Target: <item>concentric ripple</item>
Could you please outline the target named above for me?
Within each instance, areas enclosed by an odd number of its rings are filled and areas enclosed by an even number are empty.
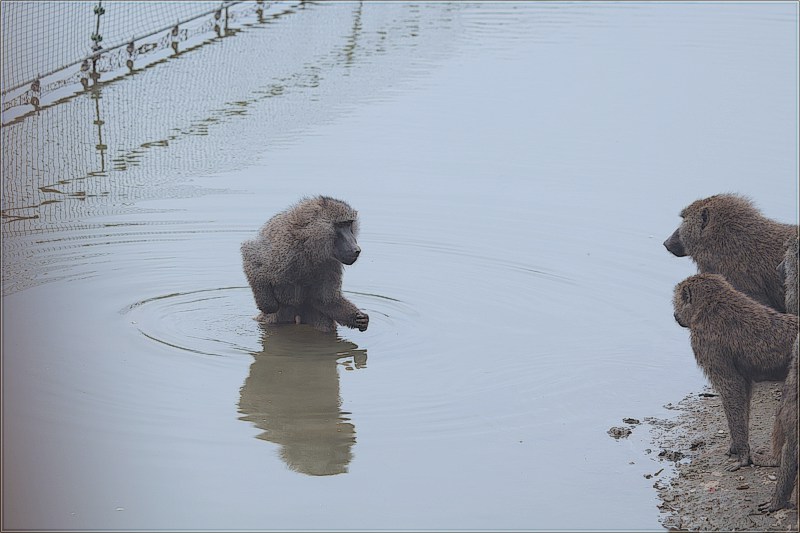
[[[165,294],[138,301],[126,307],[120,311],[147,339],[178,349],[206,356],[231,356],[262,353],[264,337],[269,335],[255,318],[257,313],[249,286],[231,286]],[[415,314],[410,306],[392,297],[361,292],[346,292],[353,302],[370,314],[372,330],[378,324],[390,326],[398,321],[406,320]],[[313,338],[306,334],[304,341],[313,352]],[[297,328],[290,326],[282,329],[311,329],[304,326]],[[347,328],[340,328],[342,334]]]

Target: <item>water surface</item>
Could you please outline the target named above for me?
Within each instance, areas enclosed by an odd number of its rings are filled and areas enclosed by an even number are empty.
[[[684,331],[672,321],[671,288],[694,270],[690,261],[670,256],[661,244],[679,222],[678,212],[693,199],[728,190],[748,194],[772,218],[797,224],[797,4],[506,3],[430,4],[335,3],[306,5],[69,99],[3,128],[3,527],[26,529],[660,529],[651,474],[663,467],[643,451],[650,445],[644,425],[628,440],[614,441],[605,432],[623,417],[667,416],[661,406],[703,386]],[[312,193],[343,198],[360,211],[362,257],[344,272],[345,295],[371,316],[369,330],[320,334],[303,326],[263,330],[253,319],[257,312],[240,266],[239,245],[273,214]]]

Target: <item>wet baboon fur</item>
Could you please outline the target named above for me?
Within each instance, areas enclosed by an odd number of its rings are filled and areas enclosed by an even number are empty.
[[[699,273],[714,273],[723,275],[735,288],[756,300],[781,312],[785,312],[784,287],[776,266],[783,259],[787,240],[796,234],[797,226],[779,223],[763,216],[748,198],[734,194],[720,194],[695,201],[681,211],[682,223],[664,243],[667,250],[679,257],[690,256],[697,265]]]
[[[259,319],[267,323],[306,323],[321,331],[335,331],[336,323],[363,331],[367,329],[369,317],[343,296],[341,291],[343,264],[353,264],[361,251],[355,240],[358,233],[358,212],[343,201],[324,196],[303,199],[288,209],[272,217],[260,230],[255,239],[245,241],[241,247],[244,271],[252,290],[260,312]]]
[[[767,456],[754,455],[754,463],[764,466],[780,466],[775,490],[770,501],[759,504],[759,509],[764,512],[771,512],[789,506],[790,497],[798,482],[798,360],[800,348],[800,333],[795,338],[791,362],[788,374],[783,386],[781,398],[776,414],[772,435],[772,454]],[[786,306],[788,312],[798,315],[798,285],[800,281],[798,274],[798,238],[790,239],[786,254],[778,269],[785,276]],[[796,500],[794,506],[798,505]]]
[[[690,329],[690,338],[696,361],[721,397],[732,441],[728,455],[738,455],[738,463],[728,470],[734,470],[752,463],[748,436],[752,381],[785,380],[791,358],[792,346],[798,331],[798,316],[779,313],[738,291],[720,274],[696,274],[679,283],[675,288],[673,300],[675,320],[682,326]]]

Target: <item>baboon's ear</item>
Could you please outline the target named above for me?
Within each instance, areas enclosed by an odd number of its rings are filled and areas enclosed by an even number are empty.
[[[701,229],[705,228],[707,224],[709,219],[709,215],[708,208],[704,207],[701,211]]]
[[[681,295],[684,302],[687,303],[691,304],[691,291],[689,287],[687,286],[683,286],[685,287],[682,287]]]

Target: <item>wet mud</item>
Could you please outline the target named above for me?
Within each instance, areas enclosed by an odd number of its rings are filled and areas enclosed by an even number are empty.
[[[771,498],[776,485],[777,467],[746,467],[734,472],[725,471],[734,462],[725,454],[730,443],[727,424],[719,396],[710,388],[700,393],[693,393],[674,405],[666,405],[679,413],[674,419],[645,419],[651,428],[655,448],[652,453],[658,452],[659,460],[674,465],[674,475],[655,479],[654,487],[659,494],[662,526],[672,531],[798,531],[798,509],[784,509],[768,514],[759,513],[758,504]],[[753,451],[767,451],[770,445],[770,437],[781,390],[781,382],[763,382],[755,384],[750,415],[750,444]],[[793,501],[798,498],[795,491]]]

